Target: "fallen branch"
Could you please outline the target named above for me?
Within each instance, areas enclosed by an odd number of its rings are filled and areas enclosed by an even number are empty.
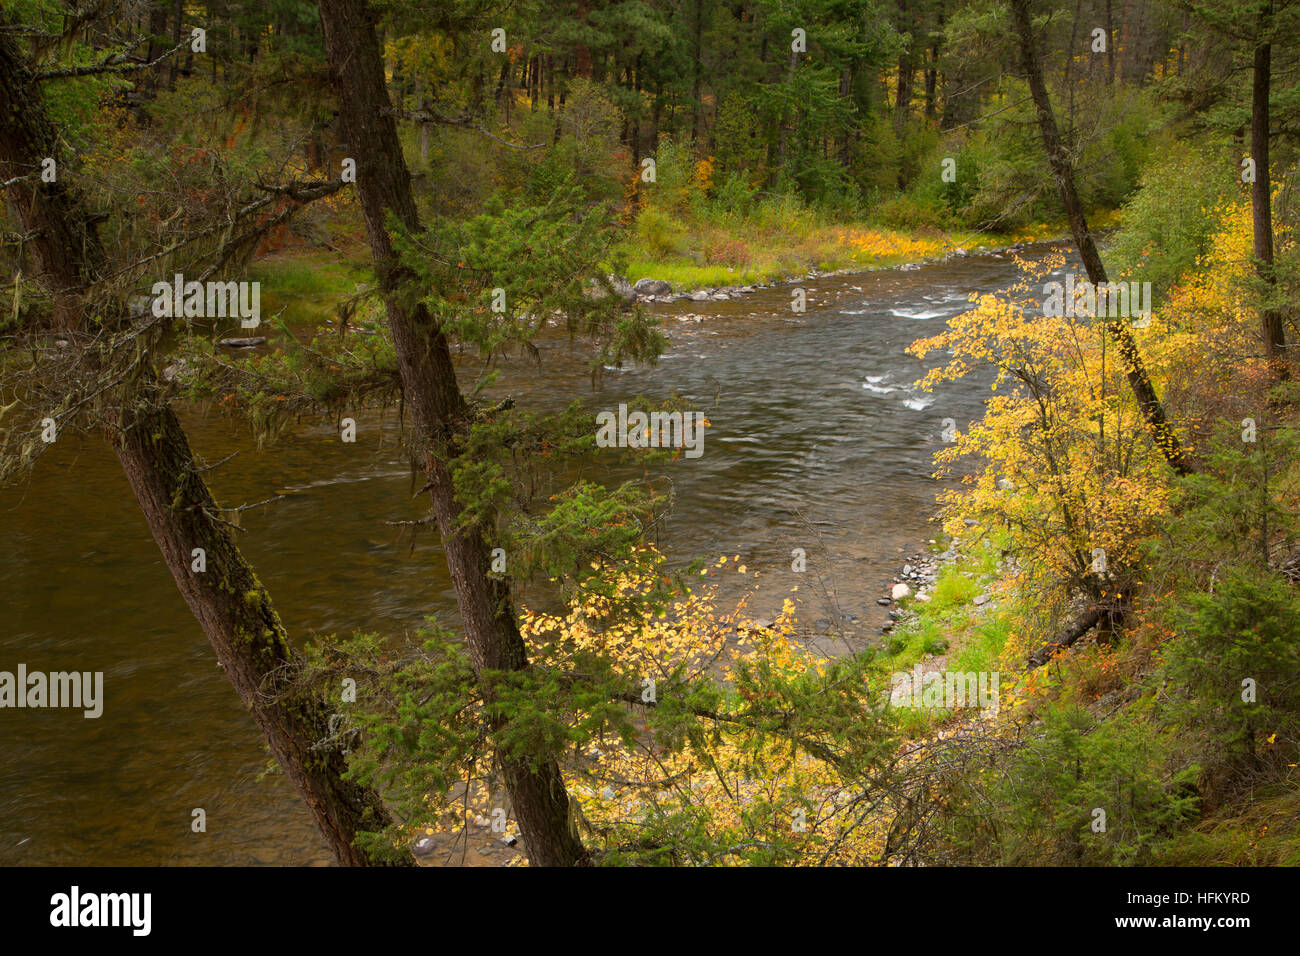
[[[1074,622],[1058,637],[1030,655],[1028,659],[1030,669],[1043,665],[1062,649],[1069,647],[1109,617],[1109,609],[1098,606],[1090,609]]]

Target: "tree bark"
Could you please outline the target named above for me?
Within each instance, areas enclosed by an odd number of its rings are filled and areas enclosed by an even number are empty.
[[[692,145],[698,150],[702,132],[703,121],[702,86],[702,34],[703,0],[695,0],[694,11],[692,58]]]
[[[319,7],[329,67],[338,94],[343,137],[357,160],[357,185],[375,268],[384,298],[408,408],[430,488],[431,501],[456,593],[472,663],[490,700],[492,672],[518,671],[528,667],[526,649],[514,615],[508,582],[488,577],[490,549],[478,528],[462,527],[449,465],[454,453],[452,438],[468,428],[470,411],[458,385],[448,341],[422,304],[409,295],[410,274],[399,263],[385,220],[390,213],[410,232],[420,231],[419,218],[388,95],[371,10],[365,0],[320,0]],[[573,823],[567,794],[557,762],[497,753],[498,763],[532,863],[543,865],[574,865],[587,860]],[[497,733],[505,727],[505,718],[493,717],[492,728]]]
[[[914,19],[910,13],[907,0],[898,0],[900,32],[908,34],[905,47],[899,53],[894,116],[896,130],[901,134],[906,123],[910,109],[912,95],[914,66],[911,47],[918,41],[914,34]],[[900,188],[902,187],[900,173]]]
[[[1038,56],[1035,48],[1028,0],[1010,0],[1019,51],[1035,106],[1041,137],[1075,241],[1089,279],[1097,287],[1108,283],[1107,275],[1088,225],[1075,183],[1073,162],[1058,130]],[[1102,319],[1108,333],[1117,346],[1125,366],[1127,380],[1154,441],[1174,471],[1181,475],[1191,472],[1180,442],[1154,389],[1132,334],[1123,317]]]
[[[1253,226],[1253,248],[1257,273],[1266,286],[1265,294],[1271,298],[1276,290],[1273,229],[1271,215],[1271,180],[1269,146],[1271,67],[1271,43],[1269,39],[1273,8],[1273,0],[1269,0],[1260,10],[1252,74],[1251,149],[1255,165],[1255,179],[1251,191]],[[1283,379],[1288,377],[1283,315],[1270,301],[1259,308],[1265,356],[1274,374]]]
[[[377,793],[344,779],[346,759],[340,742],[325,742],[338,727],[331,727],[332,707],[320,696],[290,690],[297,662],[269,596],[223,526],[214,517],[218,510],[197,466],[181,424],[167,405],[153,403],[156,383],[148,366],[124,407],[106,412],[108,435],[167,566],[225,670],[288,777],[303,798],[340,864],[366,865],[372,862],[353,842],[360,830],[378,830],[391,822]],[[102,271],[106,256],[87,207],[61,170],[55,183],[25,180],[5,192],[25,231],[36,233],[29,244],[43,270],[40,280],[52,293],[56,326],[68,332],[85,330],[87,289]],[[8,34],[0,30],[0,180],[39,165],[41,157],[60,157],[57,132],[47,115],[31,73]],[[201,573],[191,571],[193,548],[204,548],[207,570]]]
[[[340,732],[346,729],[324,697],[292,688],[299,663],[268,593],[234,543],[229,530],[217,521],[218,508],[198,471],[183,427],[169,406],[142,401],[121,411],[112,433],[112,445],[173,579],[209,640],[224,671],[270,745],[271,751],[301,796],[341,865],[364,866],[375,863],[353,843],[360,832],[380,830],[391,822],[377,793],[343,777],[348,765]],[[192,571],[192,551],[202,547],[207,565],[203,574]]]

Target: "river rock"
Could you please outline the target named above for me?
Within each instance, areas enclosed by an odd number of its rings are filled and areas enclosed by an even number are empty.
[[[697,291],[690,294],[688,297],[691,301],[698,302],[708,301],[710,298],[710,294],[705,291]]]
[[[237,337],[221,339],[219,345],[231,348],[249,348],[262,345],[267,342],[267,338],[263,336],[257,336],[253,337]]]
[[[635,283],[633,287],[634,291],[639,295],[665,295],[672,293],[672,287],[667,281],[647,278],[642,278]]]
[[[630,305],[636,301],[638,294],[632,284],[624,277],[615,275],[609,275],[608,278],[615,294],[626,304]]]
[[[630,304],[636,301],[637,294],[633,286],[626,278],[619,276],[610,276],[611,283],[613,286],[616,294],[620,296],[625,303]]]
[[[893,586],[891,593],[892,600],[897,601],[902,600],[912,595],[912,590],[906,583],[898,583]]]

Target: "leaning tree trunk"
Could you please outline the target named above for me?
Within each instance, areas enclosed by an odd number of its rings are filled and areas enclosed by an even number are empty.
[[[1059,133],[1035,46],[1028,0],[1011,0],[1013,20],[1022,62],[1036,109],[1040,132],[1076,244],[1090,281],[1096,286],[1107,284],[1108,280],[1076,189],[1072,159]],[[1178,438],[1156,393],[1131,332],[1123,318],[1108,316],[1103,318],[1106,330],[1117,346],[1125,366],[1127,379],[1155,443],[1176,473],[1185,475],[1191,471]]]
[[[1251,195],[1253,226],[1253,248],[1258,277],[1263,281],[1268,299],[1259,309],[1265,356],[1274,374],[1283,379],[1288,377],[1289,370],[1286,360],[1283,315],[1271,301],[1277,283],[1274,259],[1274,241],[1271,214],[1271,180],[1269,150],[1271,63],[1271,44],[1268,37],[1271,26],[1273,4],[1270,0],[1260,10],[1257,36],[1253,59],[1251,128],[1251,150],[1255,166]]]
[[[374,863],[354,842],[359,832],[380,830],[391,822],[377,793],[343,777],[348,764],[343,750],[345,733],[330,704],[318,693],[293,687],[299,663],[269,596],[219,518],[219,509],[198,471],[184,429],[169,405],[144,400],[117,413],[111,441],[151,532],[181,594],[205,632],[226,675],[270,744],[270,749],[305,802],[340,864],[362,866]],[[192,571],[196,548],[204,549],[205,571]]]
[[[528,666],[526,649],[514,615],[508,583],[488,577],[490,548],[477,528],[463,526],[448,464],[454,454],[452,438],[468,426],[470,411],[457,383],[448,340],[424,307],[404,288],[412,277],[400,264],[385,223],[388,213],[413,233],[421,226],[390,103],[372,13],[365,0],[320,0],[319,7],[328,61],[338,96],[343,139],[357,161],[357,185],[377,276],[381,286],[401,374],[404,395],[428,479],[432,505],[456,592],[472,663],[489,697],[491,672],[520,671]],[[527,755],[498,753],[497,758],[531,861],[540,865],[570,865],[584,862],[587,855],[576,833],[561,772],[554,759],[530,760]],[[493,730],[502,731],[505,718],[493,717]]]
[[[358,832],[385,828],[390,821],[377,792],[344,779],[347,761],[331,720],[332,709],[323,697],[290,689],[296,660],[268,595],[218,519],[217,508],[201,475],[180,422],[166,404],[153,402],[153,373],[148,367],[119,407],[106,413],[106,430],[168,568],[231,680],[287,775],[308,806],[337,859],[345,865],[365,865],[373,862],[353,844]],[[56,182],[43,185],[37,178],[15,183],[5,192],[11,209],[22,224],[42,273],[34,279],[51,291],[55,326],[70,333],[85,330],[86,296],[107,259],[88,210],[59,165]],[[40,168],[42,157],[61,159],[57,131],[45,111],[34,77],[8,34],[0,30],[0,181]],[[191,572],[196,547],[205,551],[206,572]]]

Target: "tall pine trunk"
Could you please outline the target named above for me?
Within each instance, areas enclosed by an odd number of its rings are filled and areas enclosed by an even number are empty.
[[[412,233],[421,226],[390,103],[371,10],[365,0],[320,0],[319,7],[328,61],[338,98],[343,136],[357,163],[357,187],[398,361],[404,392],[429,485],[432,505],[456,593],[473,667],[490,696],[491,672],[522,670],[528,666],[525,644],[518,629],[507,582],[488,577],[490,550],[479,529],[460,525],[461,507],[456,500],[448,462],[454,454],[452,437],[468,428],[470,411],[458,385],[448,341],[425,308],[404,287],[411,277],[398,261],[385,220],[391,214]],[[556,761],[498,753],[497,760],[532,863],[555,866],[585,863],[586,853],[573,824],[567,792]],[[495,716],[492,730],[500,732],[506,719]]]
[[[1108,279],[1093,238],[1076,188],[1072,159],[1059,133],[1035,46],[1028,0],[1010,0],[1018,47],[1036,110],[1041,137],[1075,241],[1090,281],[1096,286],[1107,284]],[[1185,458],[1181,444],[1169,421],[1143,363],[1139,350],[1125,319],[1106,317],[1103,321],[1123,360],[1128,381],[1153,440],[1175,472],[1185,474],[1191,470]]]
[[[1255,165],[1255,178],[1251,191],[1253,226],[1253,249],[1257,273],[1265,285],[1265,293],[1270,299],[1276,290],[1273,229],[1271,215],[1271,179],[1269,147],[1271,67],[1271,43],[1269,38],[1274,3],[1270,0],[1260,9],[1252,73],[1251,150]],[[1269,300],[1259,309],[1265,356],[1275,375],[1284,379],[1289,376],[1282,314]]]

